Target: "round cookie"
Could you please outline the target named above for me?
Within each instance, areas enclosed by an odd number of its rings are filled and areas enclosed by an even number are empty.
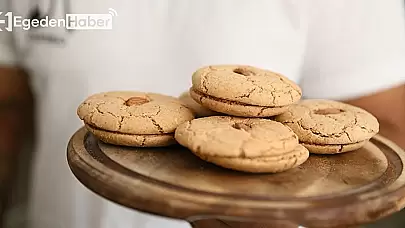
[[[298,138],[292,130],[280,123],[271,120],[255,118],[246,118],[226,116],[211,116],[188,121],[180,125],[175,132],[175,138],[182,146],[186,147],[203,160],[216,164],[223,167],[246,172],[277,172],[286,170],[297,166],[306,161],[309,155],[307,150],[302,148],[298,142]]]
[[[339,153],[351,151],[358,149],[364,145],[363,144],[379,132],[379,124],[376,118],[368,112],[360,108],[351,105],[336,101],[328,100],[312,99],[314,100],[304,100],[294,105],[290,106],[286,112],[275,117],[275,120],[280,122],[291,128],[298,136],[301,142],[313,153]]]
[[[190,90],[190,94],[195,101],[208,108],[215,111],[231,115],[243,117],[267,117],[277,115],[285,111],[285,107],[295,103],[301,99],[302,93],[300,88],[293,82],[280,74],[267,70],[245,65],[217,65],[213,66],[209,66],[198,69],[192,76],[192,87]]]
[[[220,113],[213,111],[204,107],[198,103],[190,96],[190,92],[188,91],[186,91],[179,96],[179,100],[183,102],[186,106],[194,112],[196,117],[205,117],[217,115],[220,115]]]
[[[294,149],[298,144],[298,138],[291,129],[278,122],[264,119],[234,117],[228,116],[212,116],[192,120],[185,122],[178,127],[175,132],[175,139],[182,145],[188,148],[192,151],[209,156],[234,157],[255,157],[275,155],[281,155]]]
[[[78,106],[77,114],[91,132],[102,141],[110,144],[132,146],[146,147],[163,146],[170,145],[176,143],[174,139],[174,130],[182,123],[194,119],[194,113],[176,98],[154,93],[148,93],[125,91],[113,91],[109,92],[99,93],[89,97]]]

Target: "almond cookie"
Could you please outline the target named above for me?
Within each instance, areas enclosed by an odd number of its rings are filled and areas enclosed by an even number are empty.
[[[204,160],[226,168],[242,171],[259,173],[262,172],[280,172],[300,165],[308,159],[309,153],[307,149],[299,145],[298,137],[292,130],[280,123],[270,120],[255,118],[246,118],[226,116],[211,116],[188,121],[180,125],[175,132],[175,138],[180,144],[189,149],[196,155]]]
[[[206,108],[201,105],[191,98],[189,91],[186,91],[179,96],[179,100],[183,102],[187,107],[193,111],[196,117],[205,117],[217,115],[221,115],[221,114]]]
[[[324,154],[330,154],[348,152],[361,148],[367,141],[379,132],[379,124],[376,118],[368,112],[360,108],[347,104],[336,101],[315,99],[313,100],[305,100],[289,107],[288,111],[276,117],[275,120],[280,122],[291,128],[298,136],[302,144],[313,153]]]
[[[194,119],[194,113],[176,98],[159,94],[124,91],[112,91],[96,94],[91,96],[81,103],[77,110],[78,117],[84,121],[86,128],[103,142],[117,145],[143,147],[152,147],[167,146],[176,143],[174,136],[175,129],[182,123]]]
[[[244,65],[218,65],[199,68],[192,76],[192,87],[190,90],[190,94],[194,100],[211,110],[230,115],[242,117],[268,117],[277,115],[282,113],[286,110],[288,106],[297,102],[301,99],[302,93],[300,88],[296,84],[280,74],[271,71]]]

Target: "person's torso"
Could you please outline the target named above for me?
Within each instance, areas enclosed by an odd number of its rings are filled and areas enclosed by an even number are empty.
[[[89,218],[86,214],[95,206],[86,206],[86,199],[91,195],[78,184],[68,169],[65,157],[66,145],[69,137],[82,125],[75,113],[77,106],[85,97],[93,93],[112,90],[132,90],[154,92],[177,96],[191,86],[191,75],[199,67],[211,64],[246,64],[264,68],[281,73],[293,80],[298,81],[305,45],[306,21],[305,16],[306,10],[301,1],[277,0],[206,0],[202,1],[176,0],[162,0],[158,1],[142,0],[108,0],[88,1],[66,0],[21,0],[12,2],[12,12],[25,18],[62,18],[69,13],[92,14],[111,14],[113,26],[111,30],[67,30],[63,28],[32,28],[26,31],[15,30],[15,39],[18,46],[19,58],[29,71],[38,99],[39,142],[36,152],[37,157],[33,182],[33,204],[38,216],[42,216],[48,220],[58,220],[64,227],[116,227],[164,227],[153,223],[143,226],[140,221],[130,224],[116,223],[120,218],[118,213],[108,222],[98,220],[95,226],[91,222],[97,218]],[[103,216],[107,217],[111,212],[99,211]],[[92,195],[94,201],[99,198]]]

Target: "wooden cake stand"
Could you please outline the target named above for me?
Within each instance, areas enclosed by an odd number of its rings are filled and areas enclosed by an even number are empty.
[[[299,167],[282,173],[274,174],[250,174],[224,169],[203,161],[184,148],[179,146],[164,148],[131,148],[108,145],[99,141],[83,127],[74,134],[69,143],[67,156],[70,167],[76,178],[88,188],[101,196],[119,204],[136,210],[167,217],[193,221],[216,218],[231,220],[265,222],[288,221],[306,227],[346,227],[370,223],[400,210],[405,206],[405,173],[404,168],[405,152],[393,143],[378,135],[361,149],[353,152],[328,156],[311,155],[308,161]]]

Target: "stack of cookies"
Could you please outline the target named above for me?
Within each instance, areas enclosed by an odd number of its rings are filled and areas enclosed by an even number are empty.
[[[299,166],[308,159],[309,155],[308,150],[300,144],[297,135],[289,128],[280,123],[266,119],[256,118],[244,118],[228,116],[212,116],[210,117],[200,118],[185,122],[178,127],[175,134],[176,140],[182,145],[190,149],[196,155],[204,160],[229,169],[254,173],[273,172],[279,172]]]
[[[199,68],[192,76],[192,86],[189,91],[189,96],[194,102],[193,106],[189,105],[200,118],[185,122],[176,129],[175,138],[181,145],[188,148],[197,156],[204,160],[226,168],[240,171],[256,173],[267,172],[281,172],[298,166],[305,162],[309,156],[308,150],[300,144],[297,136],[289,127],[267,118],[281,114],[287,111],[289,106],[300,101],[302,94],[301,89],[293,82],[284,76],[274,72],[250,66],[240,65],[218,65]],[[206,110],[210,110],[216,113],[212,116],[208,116]]]
[[[301,99],[302,93],[300,88],[293,82],[281,75],[270,71],[249,66],[236,66],[226,65],[224,66],[210,66],[199,69],[192,75],[192,87],[190,90],[190,94],[193,99],[204,107],[217,112],[234,116],[247,117],[271,117],[282,113],[286,111],[289,105],[296,103]]]
[[[379,132],[379,123],[373,115],[360,108],[340,102],[328,100],[304,100],[299,103],[290,107],[288,111],[276,117],[275,120],[280,122],[291,128],[298,136],[301,142],[311,153],[318,154],[333,154],[347,152],[356,150],[362,147],[375,135]]]
[[[106,143],[123,146],[146,147],[161,147],[176,144],[174,137],[174,132],[178,125],[186,121],[194,119],[194,113],[177,99],[172,97],[153,93],[145,93],[129,91],[111,91],[92,95],[79,105],[77,112],[79,118],[83,120],[86,128],[94,135],[102,141]]]
[[[309,157],[310,153],[319,154],[334,154],[358,150],[379,131],[379,123],[374,116],[362,109],[336,101],[326,100],[301,100],[302,92],[299,86],[281,74],[251,66],[241,65],[216,65],[199,68],[192,76],[192,87],[178,98],[160,94],[129,91],[99,93],[89,97],[78,107],[77,114],[84,122],[87,129],[102,141],[106,143],[123,146],[146,147],[161,147],[177,144],[184,146],[201,159],[228,169],[253,173],[273,173],[285,171],[303,164]]]

